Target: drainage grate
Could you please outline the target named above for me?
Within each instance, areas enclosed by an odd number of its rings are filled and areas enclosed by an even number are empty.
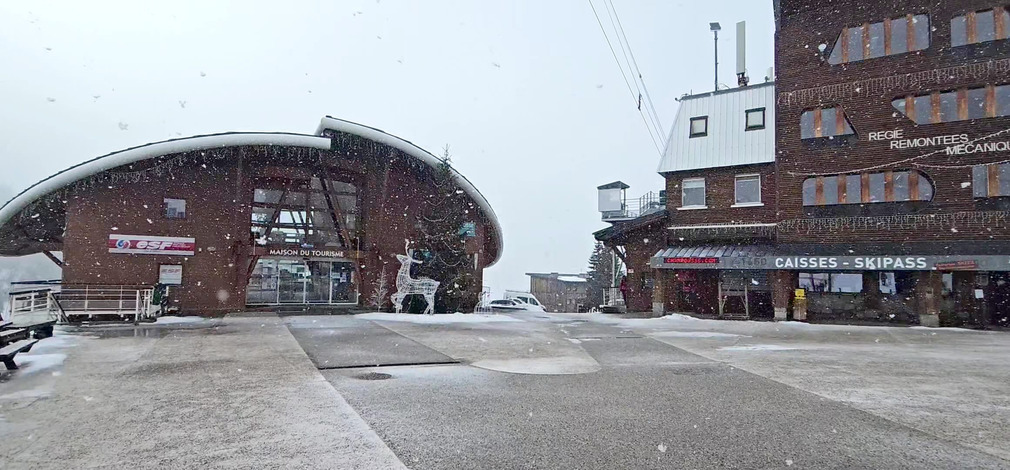
[[[372,372],[367,372],[369,373],[359,374],[352,377],[362,380],[386,380],[392,378],[392,375],[386,373]]]

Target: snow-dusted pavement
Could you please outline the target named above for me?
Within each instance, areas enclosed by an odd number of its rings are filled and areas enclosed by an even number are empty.
[[[165,325],[88,328],[72,331],[60,330],[55,337],[41,341],[31,352],[17,356],[23,367],[0,381],[0,468],[263,468],[402,468],[402,464],[342,397],[324,379],[277,317],[230,318],[202,321],[170,321]]]
[[[708,321],[679,316],[634,320],[607,315],[519,313],[508,315],[472,315],[242,316],[213,320],[172,319],[153,326],[63,330],[18,359],[23,369],[0,377],[0,468],[156,467],[379,468],[575,468],[1010,468],[1010,334],[972,331]]]

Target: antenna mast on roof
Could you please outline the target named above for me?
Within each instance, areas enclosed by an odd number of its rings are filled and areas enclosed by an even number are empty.
[[[719,87],[718,74],[718,33],[721,29],[721,25],[717,22],[712,22],[714,23],[710,23],[710,30],[714,33],[715,49],[715,68],[714,87],[714,91],[718,91]]]
[[[737,29],[736,33],[737,37],[737,68],[736,72],[738,79],[738,85],[741,87],[746,87],[749,83],[749,77],[747,76],[746,63],[746,21],[737,22]]]

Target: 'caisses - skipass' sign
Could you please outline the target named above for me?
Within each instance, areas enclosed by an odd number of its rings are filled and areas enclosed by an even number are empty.
[[[109,253],[190,256],[195,255],[195,238],[163,237],[135,235],[110,234],[108,242]]]

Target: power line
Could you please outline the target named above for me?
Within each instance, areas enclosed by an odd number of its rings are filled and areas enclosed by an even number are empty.
[[[632,66],[632,62],[627,51],[631,48],[621,39],[618,26],[615,20],[615,16],[612,3],[607,0],[603,0],[608,12],[608,16],[615,33],[617,41],[621,47],[624,58],[624,64],[627,64],[629,71],[632,75],[632,80],[638,93],[636,102],[639,110],[641,110],[643,103],[643,94],[642,89],[639,85],[639,81],[635,79],[636,69]],[[649,114],[648,116],[657,134],[662,135],[662,128],[655,119],[653,115]]]
[[[592,0],[588,0],[603,34],[617,65],[618,65],[627,87],[637,105],[638,99],[625,73],[624,68],[619,59],[596,9]],[[642,117],[651,138],[658,153],[662,156],[662,152],[652,129],[645,115],[642,111],[640,106],[637,106],[639,113]]]
[[[657,113],[643,76],[637,63],[637,60],[633,52],[633,50],[627,38],[617,11],[613,3],[613,0],[609,0],[611,8],[616,19],[617,25],[620,33],[631,57],[631,62],[637,74],[652,114],[657,124],[659,129],[665,129],[661,122]]]

